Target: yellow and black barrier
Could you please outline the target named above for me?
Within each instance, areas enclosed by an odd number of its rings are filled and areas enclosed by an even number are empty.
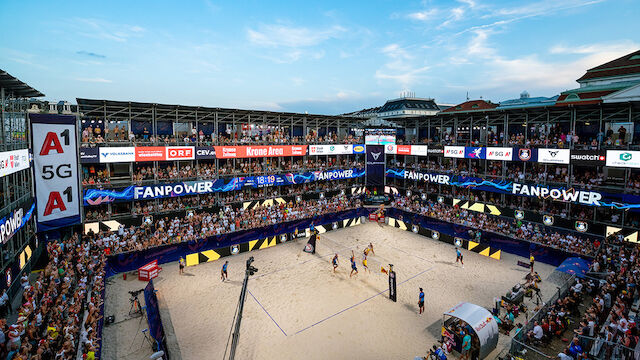
[[[490,246],[480,243],[456,237],[446,234],[442,234],[437,231],[422,227],[423,226],[408,223],[402,220],[389,217],[389,225],[398,228],[402,230],[411,231],[414,233],[456,246],[460,247],[479,254],[485,256],[498,260],[501,260],[501,250],[497,249],[491,249]]]
[[[310,228],[303,228],[290,233],[285,233],[274,236],[253,240],[246,242],[212,250],[207,250],[190,254],[185,257],[186,266],[193,266],[203,263],[215,261],[221,258],[245,252],[268,248],[282,243],[301,238],[309,237],[312,234]],[[315,231],[320,234],[341,228],[349,227],[361,224],[361,217],[346,219],[327,224],[315,226]],[[253,205],[248,203],[248,207]]]

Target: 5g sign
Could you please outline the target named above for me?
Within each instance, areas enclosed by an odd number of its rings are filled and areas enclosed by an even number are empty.
[[[46,230],[73,224],[80,221],[79,200],[78,196],[79,192],[78,165],[77,156],[78,151],[76,135],[76,120],[75,116],[41,114],[30,114],[32,130],[32,141],[34,160],[34,178],[36,194],[38,221],[39,229]]]

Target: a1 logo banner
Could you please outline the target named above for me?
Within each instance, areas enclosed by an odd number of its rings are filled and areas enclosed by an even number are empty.
[[[67,115],[41,114],[30,114],[32,142],[34,157],[34,179],[37,204],[38,231],[44,231],[80,223],[79,179],[78,172],[78,151],[76,133],[76,117]]]

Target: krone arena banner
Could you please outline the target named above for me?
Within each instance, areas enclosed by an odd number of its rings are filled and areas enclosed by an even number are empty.
[[[317,181],[327,181],[363,177],[365,173],[364,169],[355,169],[317,171],[296,174],[290,173],[286,174],[244,177],[238,177],[226,180],[225,179],[190,181],[178,183],[161,184],[146,186],[131,186],[121,190],[112,190],[86,189],[83,198],[85,205],[96,205],[119,201],[142,200],[203,194],[234,191],[249,187],[256,188],[272,186],[301,184]]]
[[[620,193],[609,193],[571,188],[519,183],[510,181],[442,174],[403,169],[387,169],[386,176],[390,177],[443,185],[448,185],[477,190],[531,197],[535,197],[592,206],[614,207],[620,209],[640,210],[640,196]]]
[[[270,146],[214,146],[216,157],[221,159],[236,158],[272,157],[297,156],[304,156],[307,152],[307,145],[274,145]]]

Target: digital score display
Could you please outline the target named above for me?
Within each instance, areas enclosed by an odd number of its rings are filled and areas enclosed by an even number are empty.
[[[390,144],[395,145],[396,143],[396,129],[365,129],[365,145],[386,145]]]

